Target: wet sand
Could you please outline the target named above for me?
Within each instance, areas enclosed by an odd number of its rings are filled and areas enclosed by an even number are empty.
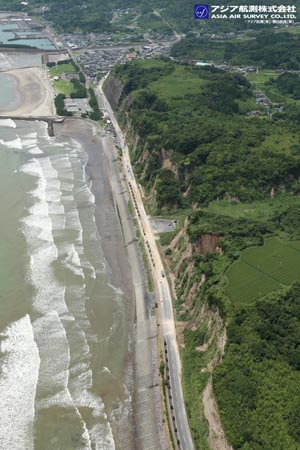
[[[17,84],[17,103],[0,108],[0,115],[8,115],[11,117],[45,117],[54,116],[54,91],[48,78],[46,70],[41,67],[35,67],[31,68],[26,68],[7,70],[1,72],[1,73],[14,78]]]
[[[19,51],[9,51],[6,49],[0,52],[0,69],[10,70],[11,69],[26,68],[24,67],[42,66],[42,53],[26,53]]]
[[[76,119],[67,119],[61,124],[54,124],[54,135],[71,137],[79,142],[88,154],[88,161],[86,167],[86,174],[87,180],[95,197],[95,219],[106,261],[109,268],[109,280],[112,285],[121,289],[124,294],[123,298],[126,303],[128,312],[128,350],[124,357],[124,381],[132,396],[133,388],[133,331],[134,309],[132,278],[128,259],[112,191],[107,168],[107,164],[102,145],[100,134],[101,130],[90,122]],[[117,450],[131,450],[135,449],[133,420],[131,409],[130,417],[114,412],[111,418],[116,446]],[[103,398],[109,408],[114,405],[109,405],[109,385],[107,398]]]
[[[127,297],[132,298],[132,287],[131,274],[128,265],[128,259],[113,198],[112,191],[101,141],[99,137],[100,128],[93,124],[83,120],[71,119],[66,119],[62,124],[54,124],[54,135],[70,137],[80,142],[88,154],[89,158],[86,166],[87,182],[91,183],[92,191],[95,196],[96,207],[95,214],[96,223],[99,233],[102,238],[102,244],[106,259],[110,268],[110,278],[114,285],[118,285],[126,293]]]

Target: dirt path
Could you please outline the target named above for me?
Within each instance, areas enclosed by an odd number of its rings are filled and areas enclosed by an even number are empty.
[[[234,450],[227,442],[223,428],[220,420],[219,413],[215,400],[213,393],[212,386],[212,380],[211,377],[207,384],[203,394],[204,411],[205,417],[208,423],[209,432],[208,441],[209,447],[213,450]]]

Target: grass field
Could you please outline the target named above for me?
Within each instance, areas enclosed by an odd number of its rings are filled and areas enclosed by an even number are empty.
[[[269,293],[293,282],[300,279],[300,241],[290,242],[286,242],[274,237],[266,239],[264,247],[252,247],[243,251],[239,260],[234,263],[229,269],[226,274],[228,279],[227,292],[233,303],[240,304],[248,304]]]
[[[275,78],[275,80],[278,76],[278,75],[275,70],[259,70],[259,72],[258,73],[254,72],[248,73],[247,74],[246,78],[251,82],[257,84],[258,84],[257,88],[261,87],[258,85],[264,83],[267,81],[271,78]]]
[[[61,80],[57,81],[55,81],[54,84],[55,90],[59,93],[64,94],[68,97],[71,93],[75,93],[76,91],[75,87],[74,87],[73,83],[67,81]]]
[[[253,202],[249,203],[233,203],[223,200],[211,202],[209,205],[208,211],[211,211],[219,215],[223,215],[228,216],[235,218],[246,218],[256,220],[256,219],[263,220],[267,220],[272,217],[276,198],[274,202],[270,201]]]
[[[292,247],[294,248],[300,252],[300,241],[295,241],[291,242]]]
[[[202,86],[204,86],[206,82],[193,73],[189,73],[185,71],[183,67],[178,66],[173,73],[169,76],[164,76],[161,80],[154,82],[150,84],[151,88],[162,97],[166,99],[173,97],[183,97],[189,94],[195,94],[200,91]]]
[[[300,206],[300,198],[292,196],[289,194],[278,194],[273,199],[248,203],[232,203],[224,200],[214,201],[209,204],[208,212],[209,210],[217,214],[229,216],[235,218],[245,218],[255,220],[267,220],[272,219],[274,212],[285,207],[293,207]]]
[[[76,73],[76,69],[74,65],[72,64],[61,64],[49,68],[50,75],[51,77],[58,76],[59,76],[64,73]]]

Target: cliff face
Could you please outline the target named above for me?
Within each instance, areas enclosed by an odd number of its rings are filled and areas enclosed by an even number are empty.
[[[201,266],[201,262],[222,250],[218,246],[221,239],[221,235],[204,234],[193,244],[189,241],[188,228],[189,222],[187,217],[183,227],[163,249],[165,254],[165,260],[171,279],[175,296],[174,304],[176,313],[176,319],[177,337],[181,352],[183,364],[183,381],[187,407],[196,448],[209,448],[213,450],[233,450],[228,444],[221,423],[217,406],[215,402],[212,387],[211,375],[215,366],[222,360],[226,341],[226,329],[224,321],[220,316],[218,308],[207,301],[206,296],[206,288],[207,276]],[[203,435],[208,437],[203,439]]]
[[[200,254],[205,255],[208,253],[216,252],[220,253],[222,251],[221,250],[218,246],[219,241],[221,240],[221,236],[217,235],[203,234],[199,239],[197,244],[195,248],[195,252]]]
[[[121,80],[113,77],[109,77],[103,86],[103,90],[122,127],[124,133],[126,137],[127,142],[135,153],[140,143],[140,137],[134,129],[128,116],[128,112],[127,111],[130,106],[132,102],[130,95],[126,96],[123,95],[124,86]],[[148,156],[146,149],[140,156],[141,159],[146,161]]]
[[[104,92],[108,100],[114,111],[118,110],[119,103],[123,90],[123,85],[121,81],[120,80],[113,77],[109,77],[109,78],[105,83],[103,89]]]
[[[168,246],[163,246],[165,257],[165,261],[167,265],[173,281],[173,290],[177,295],[177,303],[180,304],[179,313],[183,311],[188,312],[191,317],[191,322],[195,321],[195,315],[193,318],[193,311],[202,287],[205,283],[207,277],[204,270],[202,272],[199,266],[198,255],[204,257],[210,254],[221,253],[222,249],[218,245],[221,239],[221,235],[203,234],[194,245],[190,242],[187,230],[189,222],[187,217],[182,228],[170,242]],[[188,326],[190,321],[186,321]]]
[[[162,248],[174,295],[174,302],[178,340],[182,352],[183,370],[183,383],[185,387],[187,406],[190,417],[196,448],[207,448],[207,441],[203,441],[201,436],[209,434],[209,446],[212,450],[216,450],[220,448],[216,434],[216,429],[220,429],[222,434],[222,427],[210,422],[212,417],[217,419],[218,413],[216,407],[212,410],[212,394],[205,386],[211,387],[211,374],[214,367],[222,359],[226,338],[226,329],[217,307],[210,305],[205,296],[206,282],[208,277],[205,271],[205,263],[213,254],[222,252],[218,245],[222,237],[217,234],[202,234],[193,244],[190,240],[188,232],[189,219],[185,218],[183,228]],[[172,159],[172,150],[158,149],[154,156],[132,125],[127,112],[132,100],[129,96],[123,96],[123,86],[120,80],[110,77],[105,84],[104,91],[112,106],[115,111],[132,152],[134,166],[136,173],[140,179],[146,177],[152,167],[154,172],[156,168],[164,169],[173,173],[175,182],[181,183],[178,167]],[[150,209],[156,209],[157,178],[153,178],[150,186],[143,197]],[[208,423],[216,439],[215,444],[211,433],[206,432]],[[192,378],[196,380],[192,387],[190,382]],[[192,365],[197,360],[197,369]]]

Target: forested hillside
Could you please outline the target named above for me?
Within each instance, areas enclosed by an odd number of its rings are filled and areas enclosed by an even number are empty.
[[[242,201],[256,200],[266,198],[273,188],[277,189],[281,186],[293,193],[299,190],[298,181],[300,174],[300,135],[288,121],[282,118],[280,126],[267,119],[248,117],[245,112],[256,107],[251,85],[242,75],[225,73],[211,68],[202,69],[177,64],[165,61],[158,60],[154,62],[143,61],[125,65],[115,69],[114,74],[124,82],[124,96],[130,95],[133,100],[128,111],[131,123],[139,137],[139,144],[135,152],[136,169],[146,187],[156,186],[157,207],[159,211],[174,209],[195,205],[202,206],[215,199],[234,197]],[[163,157],[167,154],[172,170],[163,163]],[[146,151],[148,158],[143,158]]]
[[[172,56],[182,59],[199,59],[212,60],[216,62],[225,62],[231,65],[253,65],[262,68],[291,69],[296,70],[300,70],[300,35],[281,31],[275,34],[273,30],[268,29],[260,32],[255,37],[240,41],[236,40],[231,42],[223,41],[218,42],[211,40],[191,36],[184,39],[174,45],[171,52]]]
[[[131,8],[135,9],[141,15],[138,24],[138,29],[143,30],[151,30],[155,32],[159,32],[163,30],[164,34],[172,34],[172,28],[179,32],[187,33],[192,30],[213,31],[236,31],[245,29],[253,26],[253,24],[247,24],[241,20],[208,20],[203,21],[194,19],[194,3],[189,2],[185,3],[180,0],[173,0],[172,5],[166,0],[154,0],[150,2],[147,0],[142,0],[139,2],[132,0],[125,0],[121,2],[120,0],[87,0],[83,2],[80,0],[49,0],[46,2],[39,0],[31,0],[29,7],[25,7],[17,0],[12,0],[8,2],[5,0],[0,0],[0,9],[5,10],[27,10],[36,13],[36,8],[41,7],[46,5],[49,9],[48,11],[38,11],[59,30],[70,31],[89,31],[93,32],[112,31],[116,29],[115,25],[111,21],[114,10],[118,8],[122,9]],[[222,5],[232,5],[231,0],[223,0]],[[263,5],[273,5],[274,1],[270,0],[266,0]],[[292,4],[287,0],[282,0],[279,4],[288,5]],[[235,5],[243,5],[246,3],[241,0],[234,2]],[[117,26],[118,29],[131,30],[125,26]],[[300,6],[299,0],[294,0],[293,5]],[[129,20],[127,25],[131,25]]]
[[[206,399],[210,397],[209,386],[213,386],[227,438],[235,450],[296,450],[300,445],[300,425],[297,412],[300,403],[299,376],[299,285],[288,287],[300,278],[300,134],[298,125],[300,118],[295,77],[291,74],[276,75],[269,79],[269,87],[280,91],[285,101],[280,112],[261,108],[259,115],[248,115],[256,107],[255,88],[243,75],[162,60],[136,62],[115,68],[112,76],[122,81],[123,89],[118,108],[119,118],[130,145],[135,172],[144,189],[145,197],[150,213],[175,217],[179,223],[176,231],[162,234],[160,240],[167,268],[174,275],[176,296],[174,303],[183,363],[183,385],[192,434],[197,449],[206,450],[214,436],[208,436]],[[224,360],[219,364],[223,357],[227,332],[228,338]]]
[[[228,438],[235,449],[276,450],[293,450],[300,447],[300,397],[299,393],[300,377],[300,285],[296,284],[290,288],[277,294],[271,294],[248,308],[242,309],[235,314],[228,328],[228,342],[224,360],[214,371],[214,388],[220,408],[222,418]]]

